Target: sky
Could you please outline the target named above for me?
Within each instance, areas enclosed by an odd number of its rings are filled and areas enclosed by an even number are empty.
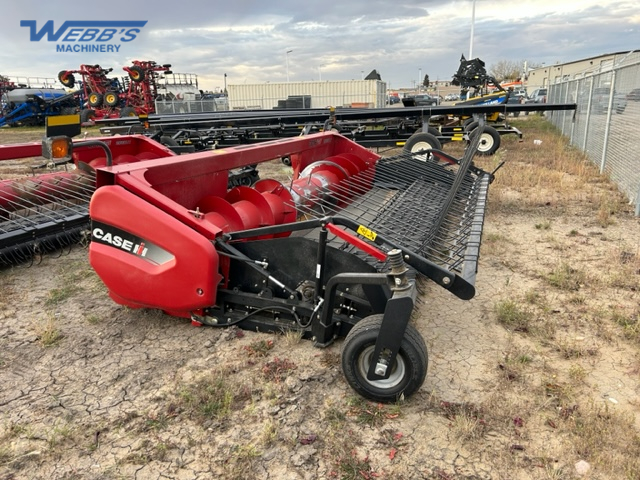
[[[526,0],[510,1],[476,0],[473,45],[471,41],[473,0],[448,1],[444,0],[345,0],[341,2],[306,2],[298,0],[171,1],[157,0],[153,2],[112,0],[93,4],[62,1],[3,0],[0,36],[0,75],[56,78],[59,71],[79,68],[80,64],[96,64],[113,69],[113,77],[134,60],[153,60],[160,64],[171,63],[173,72],[197,74],[202,90],[222,89],[226,78],[227,85],[296,81],[361,79],[375,68],[390,88],[411,87],[427,73],[431,80],[450,80],[457,70],[461,56],[483,59],[488,69],[502,60],[540,66],[573,61],[605,54],[640,49],[640,10],[636,0]],[[131,42],[110,42],[120,44],[119,52],[56,52],[56,44],[76,45],[80,42],[45,41],[30,41],[29,28],[20,26],[20,20],[35,20],[38,32],[48,20],[53,20],[55,31],[67,20],[147,20],[146,24]]]

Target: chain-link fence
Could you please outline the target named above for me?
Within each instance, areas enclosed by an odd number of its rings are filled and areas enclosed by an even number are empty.
[[[203,113],[229,110],[229,107],[227,97],[220,97],[218,98],[212,98],[188,100],[180,100],[176,99],[172,100],[155,100],[156,114],[173,114],[196,113]]]
[[[584,151],[592,162],[599,166],[601,172],[607,174],[635,206],[635,214],[640,216],[640,52],[632,52],[621,61],[604,71],[556,83],[549,86],[547,102],[552,103],[577,103],[574,120],[574,111],[548,112],[546,117],[570,139],[571,143]]]

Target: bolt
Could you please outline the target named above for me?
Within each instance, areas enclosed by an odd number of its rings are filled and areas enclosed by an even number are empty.
[[[387,370],[387,365],[386,365],[382,363],[377,363],[376,366],[375,370],[375,374],[379,376],[384,376]]]
[[[204,293],[203,289],[199,288],[196,291],[197,295],[202,296]]]
[[[448,277],[444,277],[442,281],[443,284],[446,285],[450,285],[451,281],[452,280]]]

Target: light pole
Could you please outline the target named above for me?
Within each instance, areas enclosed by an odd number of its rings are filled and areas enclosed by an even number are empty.
[[[322,81],[321,70],[322,67],[326,66],[326,64],[322,64],[318,66],[319,77],[319,81]]]
[[[472,13],[471,28],[470,39],[469,56],[469,60],[473,59],[473,50],[474,32],[475,18],[475,14],[476,0],[473,0],[472,7]]]
[[[293,51],[292,49],[286,51],[286,70],[287,82],[289,82],[289,54]]]
[[[227,92],[227,75],[228,74],[224,73],[224,93],[226,96]]]
[[[361,80],[364,80],[364,72],[365,71],[361,70]]]
[[[422,80],[421,67],[419,68],[418,83],[418,92],[419,94],[421,90]]]

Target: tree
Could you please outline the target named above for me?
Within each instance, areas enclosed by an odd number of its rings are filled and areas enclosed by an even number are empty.
[[[489,74],[493,76],[498,82],[509,81],[514,81],[523,77],[524,61],[517,61],[501,60],[492,66],[489,71]]]
[[[9,77],[8,77],[4,75],[0,74],[0,82],[7,82],[9,81]]]
[[[429,77],[429,75],[427,74],[425,74],[423,82],[423,86],[426,88],[428,88],[430,84]]]

